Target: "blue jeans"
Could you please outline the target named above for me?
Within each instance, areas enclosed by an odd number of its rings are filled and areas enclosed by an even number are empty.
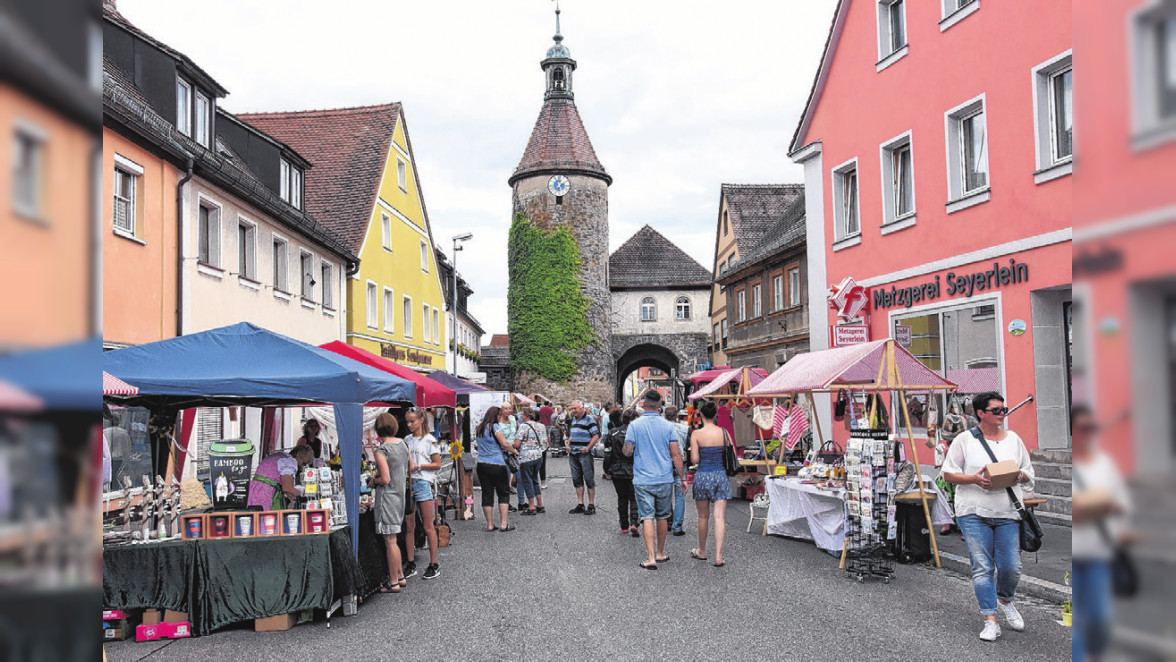
[[[573,486],[577,488],[583,487],[586,484],[588,488],[595,489],[594,470],[593,459],[590,453],[579,452],[573,447],[572,452],[568,454]]]
[[[674,493],[673,510],[669,527],[672,531],[681,530],[683,525],[684,512],[685,508],[685,496],[681,489],[678,489],[678,485],[675,485]]]
[[[634,485],[634,493],[640,521],[649,520],[668,520],[671,515],[671,509],[672,497],[671,493],[675,488],[673,483],[650,485]]]
[[[541,490],[538,475],[543,460],[540,459],[521,463],[520,468],[518,486],[517,490],[521,499],[524,495],[527,500],[537,497],[541,494]]]
[[[997,599],[1012,603],[1020,579],[1021,565],[1019,542],[1019,521],[1010,519],[981,517],[977,515],[964,515],[957,518],[957,522],[966,540],[971,560],[973,586],[979,605],[980,613],[985,616],[997,614]]]
[[[1085,661],[1087,655],[1102,657],[1107,649],[1110,641],[1112,613],[1112,600],[1110,562],[1103,560],[1087,560],[1073,559],[1072,564],[1073,613],[1072,658],[1075,662]]]

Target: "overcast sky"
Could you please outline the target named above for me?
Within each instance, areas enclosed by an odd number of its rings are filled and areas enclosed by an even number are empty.
[[[544,83],[540,65],[554,33],[554,4],[549,0],[336,0],[201,0],[197,3],[168,0],[118,0],[119,10],[141,29],[185,53],[231,92],[222,105],[231,112],[294,110],[402,102],[435,240],[451,257],[452,235],[468,231],[476,235],[458,257],[458,269],[475,289],[470,308],[489,334],[506,332],[506,237],[511,215],[511,192],[506,181],[519,162],[542,103]],[[561,28],[577,67],[574,97],[598,157],[615,180],[610,189],[610,251],[647,223],[665,235],[707,268],[712,268],[720,183],[802,183],[802,170],[787,159],[787,148],[809,91],[836,4],[835,0],[562,0]]]

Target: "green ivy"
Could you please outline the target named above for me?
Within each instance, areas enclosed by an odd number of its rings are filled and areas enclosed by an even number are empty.
[[[516,213],[511,227],[508,246],[509,289],[508,306],[511,369],[516,372],[528,371],[554,381],[566,382],[578,372],[577,351],[588,345],[594,337],[587,320],[590,301],[581,291],[579,277],[581,266],[579,246],[567,227],[543,228],[527,219],[522,213]]]

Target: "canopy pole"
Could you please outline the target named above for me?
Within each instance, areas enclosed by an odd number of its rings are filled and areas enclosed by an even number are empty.
[[[936,567],[942,567],[938,549],[935,528],[932,522],[921,472],[921,466],[919,462],[917,445],[914,439],[910,417],[906,402],[906,392],[903,387],[895,359],[893,340],[887,342],[885,360],[889,366],[890,378],[897,387],[900,400],[899,405],[902,411],[909,443],[914,459],[915,471],[921,502],[929,532],[930,540],[934,555]]]

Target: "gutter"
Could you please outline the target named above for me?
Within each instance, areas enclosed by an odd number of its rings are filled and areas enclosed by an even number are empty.
[[[184,328],[183,310],[184,280],[184,256],[183,249],[185,233],[183,198],[184,186],[192,179],[194,172],[194,157],[188,156],[186,164],[186,174],[178,181],[176,189],[176,206],[178,235],[177,240],[177,273],[176,294],[177,298],[176,317],[176,336],[182,336]]]

